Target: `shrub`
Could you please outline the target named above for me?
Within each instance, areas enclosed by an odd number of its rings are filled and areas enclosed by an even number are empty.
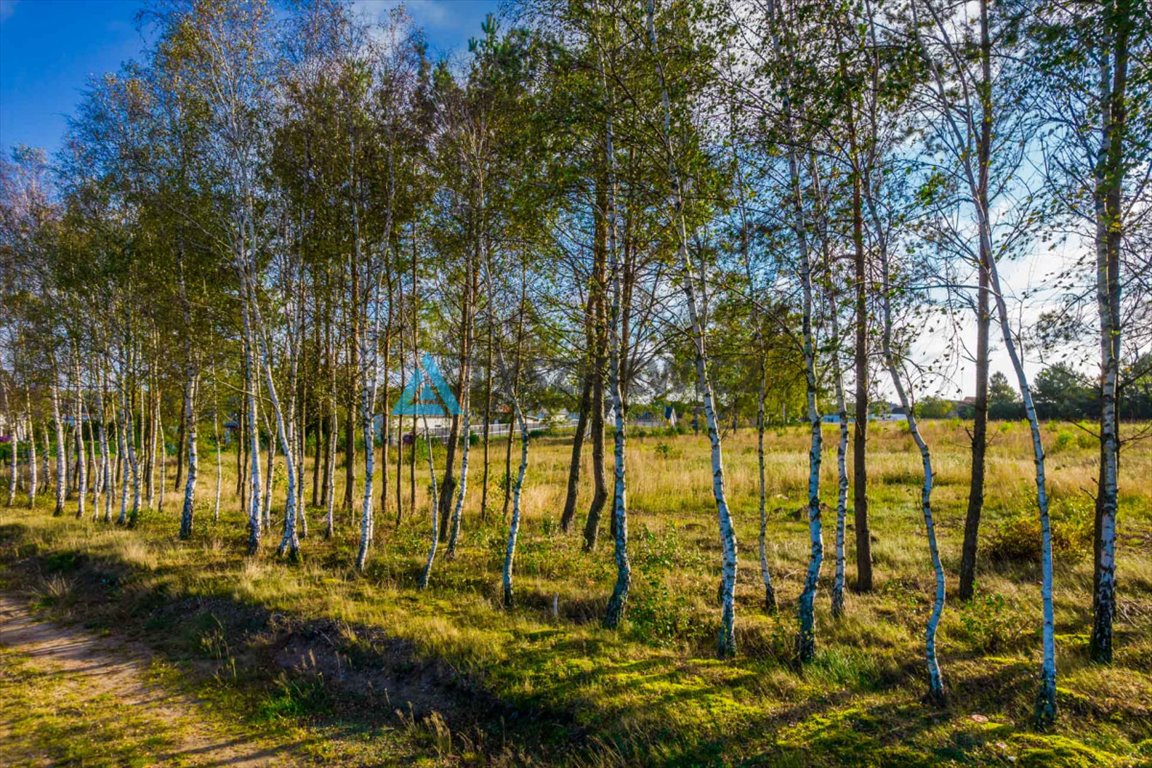
[[[990,560],[997,562],[1026,562],[1039,563],[1041,556],[1041,532],[1038,514],[1034,508],[1015,510],[1000,519],[993,529],[985,551]],[[1051,532],[1053,553],[1068,559],[1077,559],[1092,550],[1092,534],[1091,515],[1077,505],[1050,503]]]
[[[1019,616],[1007,610],[1003,596],[998,594],[977,594],[970,602],[962,606],[960,614],[960,622],[963,634],[974,648],[986,652],[997,652],[1011,647],[1014,642],[1028,634],[1028,629],[1022,625]]]
[[[1062,452],[1066,450],[1074,444],[1075,440],[1074,436],[1068,430],[1059,431],[1048,452],[1054,454]]]
[[[629,632],[635,638],[650,645],[666,646],[695,634],[699,629],[696,614],[685,595],[670,592],[662,574],[650,573],[644,578],[634,580],[629,595],[627,613]]]

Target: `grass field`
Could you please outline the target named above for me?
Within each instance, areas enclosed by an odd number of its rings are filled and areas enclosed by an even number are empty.
[[[1111,668],[1089,663],[1092,503],[1096,461],[1095,441],[1072,424],[1046,425],[1056,553],[1056,607],[1060,718],[1052,732],[1035,732],[1030,725],[1039,667],[1040,594],[1032,464],[1026,424],[993,424],[977,598],[966,606],[953,599],[967,494],[968,450],[964,423],[937,421],[924,426],[938,472],[934,500],[950,598],[940,629],[940,658],[950,699],[943,710],[924,705],[923,628],[930,602],[931,572],[919,511],[919,456],[902,424],[873,426],[868,464],[876,590],[868,595],[847,594],[845,617],[833,621],[828,609],[835,507],[835,427],[826,428],[824,476],[826,558],[818,595],[817,659],[801,669],[794,663],[795,607],[809,550],[803,512],[807,437],[798,427],[769,434],[770,558],[782,611],[766,615],[758,570],[755,432],[743,429],[725,440],[726,471],[741,554],[737,594],[737,659],[714,659],[720,555],[704,436],[637,436],[630,440],[630,531],[634,582],[625,627],[610,633],[597,623],[615,578],[606,529],[596,553],[582,553],[580,537],[558,531],[570,442],[559,437],[534,441],[524,496],[525,517],[515,565],[517,607],[501,608],[499,576],[507,532],[495,483],[488,522],[480,522],[476,454],[459,556],[436,563],[428,592],[414,588],[427,548],[426,465],[418,465],[418,502],[399,528],[382,519],[366,574],[353,571],[357,530],[352,511],[338,512],[338,536],[325,542],[317,509],[298,566],[275,561],[272,545],[257,559],[243,557],[244,521],[232,496],[234,456],[225,462],[225,506],[220,522],[211,521],[213,455],[202,450],[201,504],[192,541],[176,541],[178,495],[169,488],[164,509],[146,514],[136,531],[21,509],[0,510],[0,553],[6,590],[32,590],[47,612],[148,642],[166,657],[175,677],[249,724],[284,723],[370,746],[350,753],[319,750],[307,757],[330,764],[424,760],[429,764],[468,762],[594,765],[1148,765],[1152,756],[1152,441],[1133,443],[1122,457],[1116,658]],[[849,586],[854,563],[849,533]]]

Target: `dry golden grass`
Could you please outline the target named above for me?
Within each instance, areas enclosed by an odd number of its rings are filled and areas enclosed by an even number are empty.
[[[21,539],[44,551],[83,550],[131,563],[174,593],[222,595],[294,614],[380,627],[476,677],[497,696],[527,710],[568,713],[599,745],[589,753],[565,753],[569,762],[821,765],[908,764],[1125,765],[1152,759],[1152,442],[1132,444],[1122,459],[1117,659],[1110,669],[1088,663],[1085,650],[1091,608],[1090,497],[1096,469],[1093,445],[1071,424],[1045,426],[1054,526],[1064,546],[1057,555],[1056,600],[1062,718],[1052,734],[1029,731],[1039,658],[1039,573],[1033,562],[981,562],[976,602],[964,606],[950,599],[960,555],[969,461],[963,423],[939,421],[924,424],[937,472],[934,500],[950,594],[941,629],[941,661],[951,694],[947,710],[931,711],[919,701],[926,688],[920,651],[932,577],[918,508],[920,460],[902,424],[873,425],[869,447],[869,491],[873,520],[876,591],[847,596],[845,618],[834,622],[827,612],[834,518],[825,514],[826,557],[819,597],[817,661],[801,670],[792,662],[795,605],[808,555],[807,524],[802,514],[808,435],[798,427],[773,431],[768,436],[769,552],[782,612],[765,615],[755,555],[758,526],[755,433],[749,429],[725,436],[726,480],[742,552],[737,593],[739,658],[729,663],[712,659],[720,557],[705,436],[634,436],[629,440],[630,547],[634,576],[628,623],[619,633],[597,626],[614,576],[606,524],[597,552],[582,553],[579,536],[558,532],[570,445],[562,436],[535,440],[523,499],[525,516],[516,562],[516,610],[501,609],[498,580],[507,530],[495,477],[503,473],[503,451],[495,449],[489,513],[482,522],[479,504],[480,459],[476,451],[459,558],[437,562],[428,592],[414,589],[428,543],[427,464],[417,463],[417,504],[408,509],[406,470],[404,524],[393,528],[394,506],[381,516],[367,574],[354,574],[355,510],[339,511],[337,537],[322,541],[321,511],[309,509],[312,527],[301,566],[276,563],[269,552],[254,560],[242,556],[243,522],[233,495],[232,460],[225,463],[225,511],[218,525],[209,520],[214,473],[209,452],[194,539],[175,542],[177,495],[169,490],[162,510],[146,515],[140,531],[127,531],[15,510],[0,512],[0,523],[19,526]],[[993,424],[982,547],[1024,529],[1034,517],[1031,444],[1024,424]],[[826,427],[822,496],[834,510],[836,429]],[[589,502],[588,455],[579,509]],[[854,562],[850,532],[847,557],[850,585]]]

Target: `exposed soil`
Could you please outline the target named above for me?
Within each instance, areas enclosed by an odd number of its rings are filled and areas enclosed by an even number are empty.
[[[85,630],[38,619],[16,598],[0,595],[0,644],[35,662],[38,669],[49,670],[60,676],[62,685],[82,701],[92,701],[104,695],[113,695],[127,708],[144,708],[172,734],[178,745],[172,751],[154,756],[157,764],[172,763],[219,766],[286,766],[294,764],[289,756],[293,745],[268,746],[228,731],[201,702],[187,695],[171,691],[149,681],[147,672],[152,656],[143,646],[132,642],[117,642],[91,634]],[[41,758],[50,765],[49,757],[37,755],[34,745],[28,745],[28,761],[35,763]],[[14,724],[0,720],[0,734],[10,739]]]

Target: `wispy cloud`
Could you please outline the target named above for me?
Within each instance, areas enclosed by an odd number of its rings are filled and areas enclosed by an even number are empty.
[[[480,25],[487,13],[495,13],[498,9],[498,0],[353,0],[352,5],[357,13],[374,20],[383,20],[392,10],[402,6],[414,25],[424,30],[433,47],[447,50],[462,47],[469,38],[480,34]]]

